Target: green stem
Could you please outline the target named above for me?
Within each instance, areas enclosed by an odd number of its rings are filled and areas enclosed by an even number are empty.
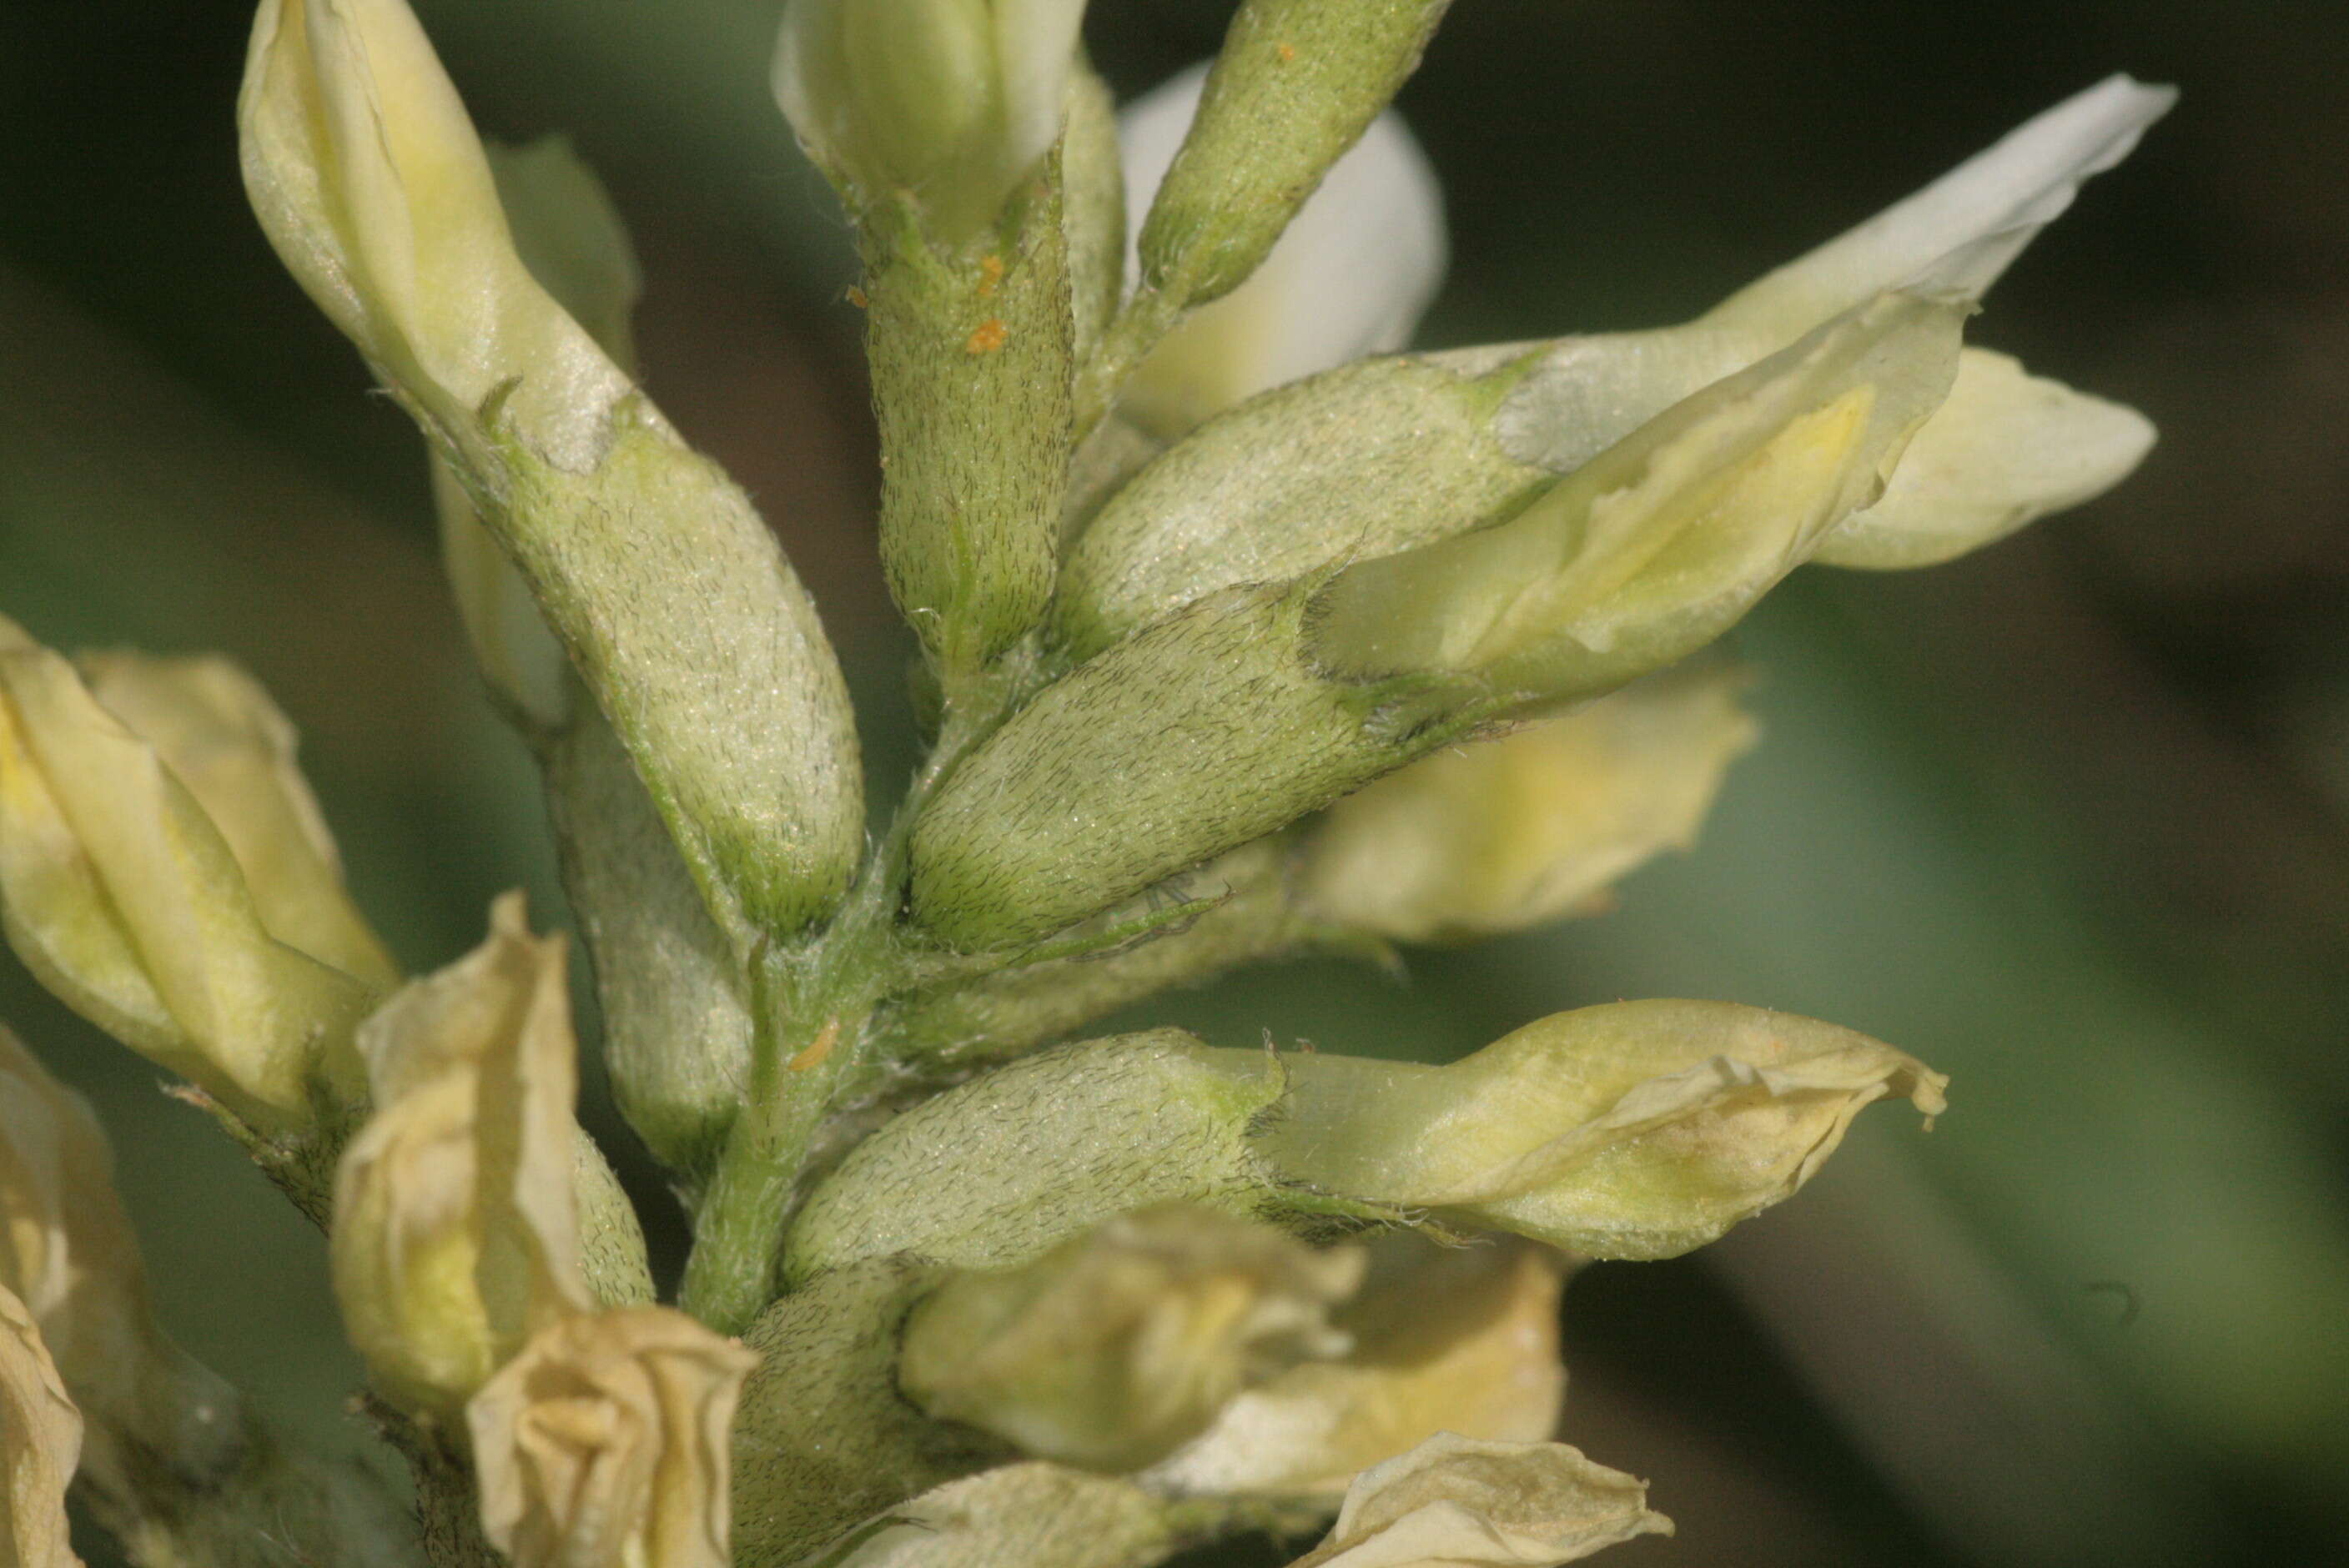
[[[741,1333],[774,1298],[785,1228],[812,1147],[834,1103],[859,1083],[873,1033],[868,1020],[883,997],[900,987],[910,968],[895,923],[916,821],[923,807],[961,761],[1005,720],[1025,691],[1025,682],[1009,675],[989,688],[984,705],[950,704],[939,739],[832,925],[811,950],[762,952],[752,960],[751,985],[755,1034],[749,1093],[695,1215],[695,1238],[679,1294],[682,1307],[720,1333]]]

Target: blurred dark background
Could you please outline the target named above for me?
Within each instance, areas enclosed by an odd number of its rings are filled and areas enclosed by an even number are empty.
[[[1719,995],[1819,1015],[1882,1036],[1955,1074],[1954,1109],[1929,1137],[1899,1113],[1874,1111],[1808,1192],[1693,1260],[1588,1269],[1568,1296],[1569,1441],[1651,1479],[1681,1536],[1619,1549],[1627,1563],[1992,1565],[2316,1563],[2349,1551],[2349,6],[2271,4],[1462,0],[1402,104],[1446,181],[1456,256],[1424,341],[1439,345],[1672,322],[1920,184],[2037,109],[2116,68],[2183,86],[2182,107],[2042,240],[1996,292],[1973,337],[2149,413],[2165,437],[2143,471],[2113,496],[1950,568],[1904,576],[1802,572],[1738,634],[1766,727],[1696,852],[1635,876],[1613,915],[1415,963],[1407,986],[1322,964],[1250,976],[1150,1010],[1237,1044],[1265,1026],[1335,1049],[1451,1057],[1540,1013],[1627,995]],[[260,674],[295,718],[360,897],[409,966],[437,965],[477,941],[488,897],[518,882],[559,911],[529,767],[476,694],[437,569],[416,438],[268,253],[240,194],[231,113],[251,8],[242,0],[8,0],[0,13],[0,607],[51,643],[229,649]],[[863,697],[874,783],[894,789],[911,763],[897,683],[906,649],[872,564],[873,458],[843,224],[764,96],[776,0],[421,0],[419,7],[485,129],[512,139],[566,129],[612,184],[647,263],[643,355],[662,405],[759,496],[817,596]],[[358,1445],[317,1243],[210,1129],[156,1093],[153,1071],[65,1016],[7,964],[0,1011],[104,1109],[173,1328],[315,1444]],[[1229,6],[1206,0],[1095,0],[1087,37],[1112,84],[1131,94],[1213,48]]]

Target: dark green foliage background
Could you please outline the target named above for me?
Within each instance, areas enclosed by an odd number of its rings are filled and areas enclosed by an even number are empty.
[[[2166,434],[2146,471],[2112,498],[1948,570],[1892,579],[1805,572],[1740,634],[1768,730],[1695,854],[1635,876],[1614,916],[1414,963],[1407,987],[1327,964],[1257,975],[1146,1011],[1239,1044],[1265,1027],[1332,1049],[1451,1057],[1541,1012],[1624,995],[1731,995],[1866,1027],[1955,1073],[1954,1111],[1929,1139],[1880,1110],[1807,1194],[1696,1261],[1591,1270],[1569,1296],[1570,1440],[1653,1479],[1681,1538],[1623,1548],[1626,1563],[2097,1565],[2312,1562],[2349,1538],[2349,13],[2337,6],[2106,0],[1712,5],[1684,0],[1463,0],[1402,103],[1447,182],[1456,262],[1425,340],[1445,344],[1672,321],[1909,189],[2037,108],[2116,67],[2184,86],[2182,108],[2042,242],[1993,297],[1975,338],[2146,409]],[[267,253],[237,188],[231,109],[250,11],[242,0],[9,0],[0,14],[0,607],[54,643],[228,648],[261,673],[298,722],[359,895],[409,965],[433,966],[477,940],[488,896],[517,882],[558,912],[528,767],[475,694],[437,574],[415,438]],[[650,282],[641,334],[655,395],[757,493],[823,604],[865,705],[870,773],[892,789],[911,763],[897,688],[906,650],[873,564],[873,474],[843,227],[763,92],[776,0],[423,0],[419,6],[485,128],[510,138],[566,129],[608,177],[640,240]],[[68,1018],[6,965],[0,1011],[104,1109],[170,1323],[311,1443],[357,1444],[317,1242],[144,1065]],[[1211,49],[1227,7],[1200,0],[1097,0],[1087,34],[1104,73],[1128,93]]]

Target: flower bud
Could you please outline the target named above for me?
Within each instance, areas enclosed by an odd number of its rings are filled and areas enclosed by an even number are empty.
[[[520,1568],[727,1568],[730,1520],[730,1432],[741,1383],[758,1358],[740,1345],[667,1307],[647,1306],[565,1317],[539,1331],[473,1398],[465,1410],[481,1491],[483,1532]]]
[[[1152,1489],[1181,1496],[1292,1496],[1340,1492],[1356,1473],[1444,1432],[1494,1441],[1538,1442],[1555,1433],[1566,1392],[1566,1371],[1559,1359],[1558,1316],[1566,1262],[1550,1249],[1507,1237],[1472,1246],[1440,1245],[1406,1232],[1388,1232],[1371,1241],[1371,1271],[1361,1291],[1334,1312],[1332,1323],[1354,1342],[1344,1357],[1299,1365],[1233,1398],[1203,1436],[1139,1478]]]
[[[837,664],[806,595],[746,497],[712,464],[690,450],[585,330],[535,280],[516,249],[487,159],[455,93],[404,0],[264,0],[257,17],[239,110],[247,191],[279,255],[420,423],[513,562],[645,777],[714,914],[740,947],[802,927],[837,900],[862,852],[862,805],[853,726]]]
[[[1167,1205],[1123,1215],[1017,1268],[958,1273],[919,1305],[907,1322],[898,1380],[907,1395],[934,1418],[978,1427],[1013,1442],[1028,1454],[1095,1470],[1122,1473],[1152,1463],[1205,1429],[1237,1393],[1299,1362],[1342,1354],[1349,1340],[1330,1327],[1327,1313],[1361,1282],[1365,1258],[1357,1249],[1317,1252],[1268,1226],[1185,1205]]]
[[[1595,695],[1686,655],[1722,634],[1851,513],[1877,500],[1909,438],[1947,396],[1958,358],[1962,298],[1929,290],[1880,295],[1764,360],[1685,399],[1579,468],[1506,523],[1347,568],[1318,597],[1312,652],[1335,672],[1357,676],[1407,670],[1475,676],[1532,705]]]
[[[1075,59],[1084,0],[790,0],[772,70],[775,96],[804,148],[857,208],[903,190],[919,198],[933,228],[942,238],[961,239],[988,222],[1060,136],[1064,87]]]
[[[0,1285],[0,1559],[15,1568],[79,1568],[79,1560],[71,1549],[65,1493],[78,1463],[82,1424],[26,1305],[9,1289]]]
[[[1180,309],[1206,303],[1232,291],[1257,269],[1299,208],[1390,100],[1415,66],[1450,0],[1243,0],[1206,82],[1196,113],[1141,227],[1138,246],[1143,285]]]
[[[1299,896],[1317,917],[1402,942],[1451,941],[1498,934],[1594,908],[1613,882],[1664,849],[1690,847],[1730,762],[1754,744],[1757,727],[1735,700],[1744,677],[1733,668],[1718,666],[1655,676],[1558,717],[1538,719],[1497,739],[1466,745],[1427,758],[1335,804],[1310,833],[1299,879]]]
[[[1595,1463],[1566,1444],[1485,1442],[1446,1433],[1362,1473],[1351,1485],[1327,1539],[1291,1568],[1554,1568],[1644,1533],[1672,1534],[1671,1521],[1646,1509],[1646,1483]]]
[[[1287,1180],[1326,1192],[1516,1232],[1590,1258],[1653,1259],[1684,1253],[1797,1191],[1834,1150],[1857,1111],[1885,1096],[1908,1096],[1929,1119],[1944,1109],[1945,1077],[1860,1034],[1813,1020],[1719,1002],[1644,1001],[1590,1007],[1539,1020],[1461,1060],[1442,1068],[1316,1054],[1289,1060],[1290,1090],[1251,1147]],[[1234,1072],[1248,1072],[1250,1053],[1229,1052]]]
[[[707,1180],[744,1097],[755,1032],[744,980],[629,759],[599,714],[585,715],[549,748],[544,759],[551,812],[562,857],[564,889],[592,959],[603,1031],[602,1050],[615,1100],[634,1130],[689,1191]]]
[[[1030,1057],[928,1100],[868,1137],[811,1195],[793,1226],[784,1268],[791,1282],[899,1253],[964,1269],[1022,1264],[1135,1206],[1182,1201],[1242,1213],[1291,1212],[1511,1231],[1587,1257],[1656,1259],[1686,1252],[1797,1191],[1833,1150],[1857,1111],[1888,1094],[1908,1096],[1929,1118],[1942,1109],[1946,1078],[1876,1040],[1820,1022],[1723,1003],[1648,1000],[1553,1015],[1445,1068],[1311,1053],[1209,1048],[1179,1029],[1109,1037]]]
[[[83,1016],[154,1061],[191,1079],[239,1118],[265,1131],[309,1122],[319,1093],[347,1101],[357,1094],[358,1064],[349,1037],[378,986],[293,944],[309,941],[384,979],[389,964],[343,895],[315,804],[292,769],[284,721],[247,681],[218,665],[98,661],[100,674],[136,722],[151,727],[160,740],[150,742],[99,701],[66,660],[0,621],[0,890],[10,943],[42,982]],[[222,804],[226,831],[199,803],[198,788]],[[167,752],[200,782],[183,783]]]
[[[1390,109],[1372,120],[1357,143],[1337,160],[1247,281],[1177,325],[1143,360],[1119,395],[1122,410],[1152,429],[1173,437],[1257,393],[1375,354],[1403,347],[1443,277],[1446,250],[1440,190],[1433,172],[1399,115]],[[1143,215],[1192,124],[1208,73],[1205,65],[1182,73],[1127,107],[1119,123],[1132,226],[1138,242]]]
[[[279,940],[370,985],[386,991],[400,983],[398,966],[353,903],[344,882],[339,853],[315,797],[296,764],[295,729],[258,682],[231,660],[213,655],[160,659],[121,651],[80,655],[76,662],[93,696],[157,752],[223,835],[243,872],[264,926]]]
[[[918,820],[912,841],[912,904],[916,920],[945,941],[968,949],[1011,944],[1058,931],[1235,847],[1262,837],[1469,728],[1474,690],[1417,679],[1333,681],[1306,654],[1310,583],[1227,589],[1121,643],[1043,690],[953,773]]]
[[[1514,459],[1503,445],[1496,416],[1526,371],[1521,363],[1474,374],[1423,360],[1403,357],[1351,365],[1268,393],[1207,422],[1142,469],[1101,509],[1072,546],[1061,575],[1055,634],[1069,655],[1085,658],[1221,588],[1294,579],[1444,539],[1502,515],[1557,482],[1552,469]]]
[[[595,1305],[583,1268],[574,1189],[575,1064],[561,939],[531,937],[519,894],[506,894],[493,905],[490,938],[468,957],[398,992],[360,1030],[376,1109],[345,1152],[337,1174],[329,1260],[349,1336],[384,1394],[411,1410],[447,1418],[538,1329]]]
[[[1921,294],[1888,294],[1676,407],[1555,485],[1507,522],[1292,583],[1221,590],[1111,647],[1040,693],[952,776],[917,823],[912,850],[914,913],[938,936],[963,948],[1006,944],[1050,933],[1222,851],[1269,832],[1494,719],[1596,695],[1689,655],[1726,630],[1846,516],[1875,498],[1908,437],[1945,395],[1955,364],[1962,304]]]
[[[1183,1030],[1164,1029],[1092,1041],[1038,1053],[919,1104],[864,1140],[812,1192],[793,1224],[784,1273],[792,1284],[856,1263],[905,1253],[962,1269],[1001,1269],[1023,1264],[1133,1209],[1179,1200],[1247,1211],[1255,1208],[1266,1174],[1247,1148],[1247,1129],[1283,1092],[1279,1064],[1260,1052],[1252,1065],[1210,1050]]]
[[[514,248],[531,274],[624,371],[633,373],[636,362],[631,319],[642,284],[633,247],[605,188],[563,137],[549,137],[523,148],[484,146],[500,201],[511,226]],[[571,697],[567,657],[535,602],[528,583],[484,524],[456,470],[436,454],[430,466],[444,562],[468,637],[491,692],[533,729],[556,730],[568,721]]]

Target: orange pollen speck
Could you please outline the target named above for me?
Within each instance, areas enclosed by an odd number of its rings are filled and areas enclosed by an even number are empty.
[[[1278,46],[1277,54],[1283,64],[1291,63],[1297,58],[1297,51],[1293,46],[1283,43]]]
[[[805,1072],[821,1065],[830,1055],[837,1040],[841,1027],[840,1020],[835,1017],[828,1020],[814,1040],[805,1048],[792,1057],[786,1065],[792,1072]]]
[[[981,298],[990,297],[994,294],[1005,273],[1005,264],[999,255],[990,253],[982,258],[979,263],[981,277],[977,292]]]
[[[861,288],[852,285],[846,291],[846,299],[851,305],[861,310],[868,307],[868,297]]]
[[[964,344],[964,352],[973,355],[983,355],[996,352],[1003,346],[1009,337],[1008,330],[1001,320],[990,317],[973,331]]]

